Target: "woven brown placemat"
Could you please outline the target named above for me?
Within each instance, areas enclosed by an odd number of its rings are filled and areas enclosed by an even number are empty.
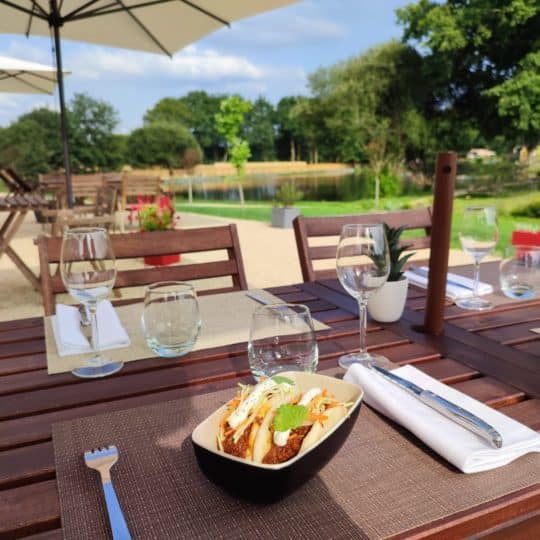
[[[488,472],[471,475],[462,474],[441,460],[416,440],[412,440],[399,428],[390,424],[364,405],[353,430],[341,450],[319,474],[283,501],[267,505],[256,505],[234,498],[209,482],[198,469],[190,439],[192,429],[210,413],[232,396],[232,390],[218,392],[53,425],[53,438],[63,531],[66,539],[96,539],[109,537],[106,510],[97,473],[84,466],[83,454],[84,450],[115,443],[120,453],[120,460],[112,469],[113,481],[133,537],[149,539],[186,538],[203,539],[236,538],[250,540],[256,538],[383,538],[450,515],[539,482],[540,478],[540,454],[530,454],[505,467]]]

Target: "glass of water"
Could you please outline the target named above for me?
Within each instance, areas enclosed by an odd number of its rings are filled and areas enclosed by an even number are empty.
[[[511,298],[526,300],[535,296],[540,290],[540,247],[524,246],[511,246],[505,252],[505,258],[500,262],[499,277],[501,289],[505,295]]]
[[[498,240],[498,231],[496,215],[496,210],[494,206],[488,206],[484,207],[466,207],[462,219],[459,231],[460,242],[463,250],[472,257],[474,264],[473,297],[464,298],[457,300],[456,303],[460,308],[470,310],[484,310],[493,308],[493,304],[487,300],[478,296],[478,287],[480,276],[480,262],[487,255],[492,252],[495,247]]]
[[[299,304],[272,304],[258,307],[253,314],[248,345],[248,352],[250,367],[254,378],[258,381],[262,377],[269,377],[283,371],[300,371],[315,372],[318,362],[318,350],[313,323],[310,312],[307,306]]]
[[[144,301],[144,307],[141,321],[144,335],[147,344],[158,356],[167,357],[175,357],[184,355],[192,350],[197,340],[201,326],[201,320],[196,293],[192,285],[188,283],[169,281],[155,283],[149,286],[146,291]]]

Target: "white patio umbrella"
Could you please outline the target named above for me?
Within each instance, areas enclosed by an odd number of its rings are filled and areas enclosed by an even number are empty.
[[[171,55],[176,51],[231,22],[290,4],[299,0],[0,0],[0,32],[30,35],[54,35],[57,68],[68,201],[72,205],[71,173],[62,70],[60,30],[63,38],[111,46]]]
[[[57,71],[55,67],[10,57],[0,56],[0,92],[11,93],[30,93],[53,94],[57,81]],[[69,75],[70,72],[63,71],[63,76]]]

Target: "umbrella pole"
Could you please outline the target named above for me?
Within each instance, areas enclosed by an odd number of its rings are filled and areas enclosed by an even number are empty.
[[[59,27],[53,24],[57,73],[57,80],[58,84],[60,105],[61,127],[63,144],[64,164],[66,180],[67,202],[69,208],[73,207],[74,203],[71,176],[70,154],[69,145],[69,140],[64,93],[63,75],[61,53],[61,48]]]

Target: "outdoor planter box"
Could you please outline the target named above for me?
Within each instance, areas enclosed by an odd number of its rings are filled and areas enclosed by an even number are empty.
[[[157,266],[161,266],[173,264],[180,262],[180,254],[164,254],[166,255],[146,256],[144,258],[144,262],[146,265]]]
[[[292,223],[295,217],[297,217],[300,213],[299,208],[293,207],[273,207],[272,210],[272,219],[271,223],[272,227],[288,228],[292,228]]]

